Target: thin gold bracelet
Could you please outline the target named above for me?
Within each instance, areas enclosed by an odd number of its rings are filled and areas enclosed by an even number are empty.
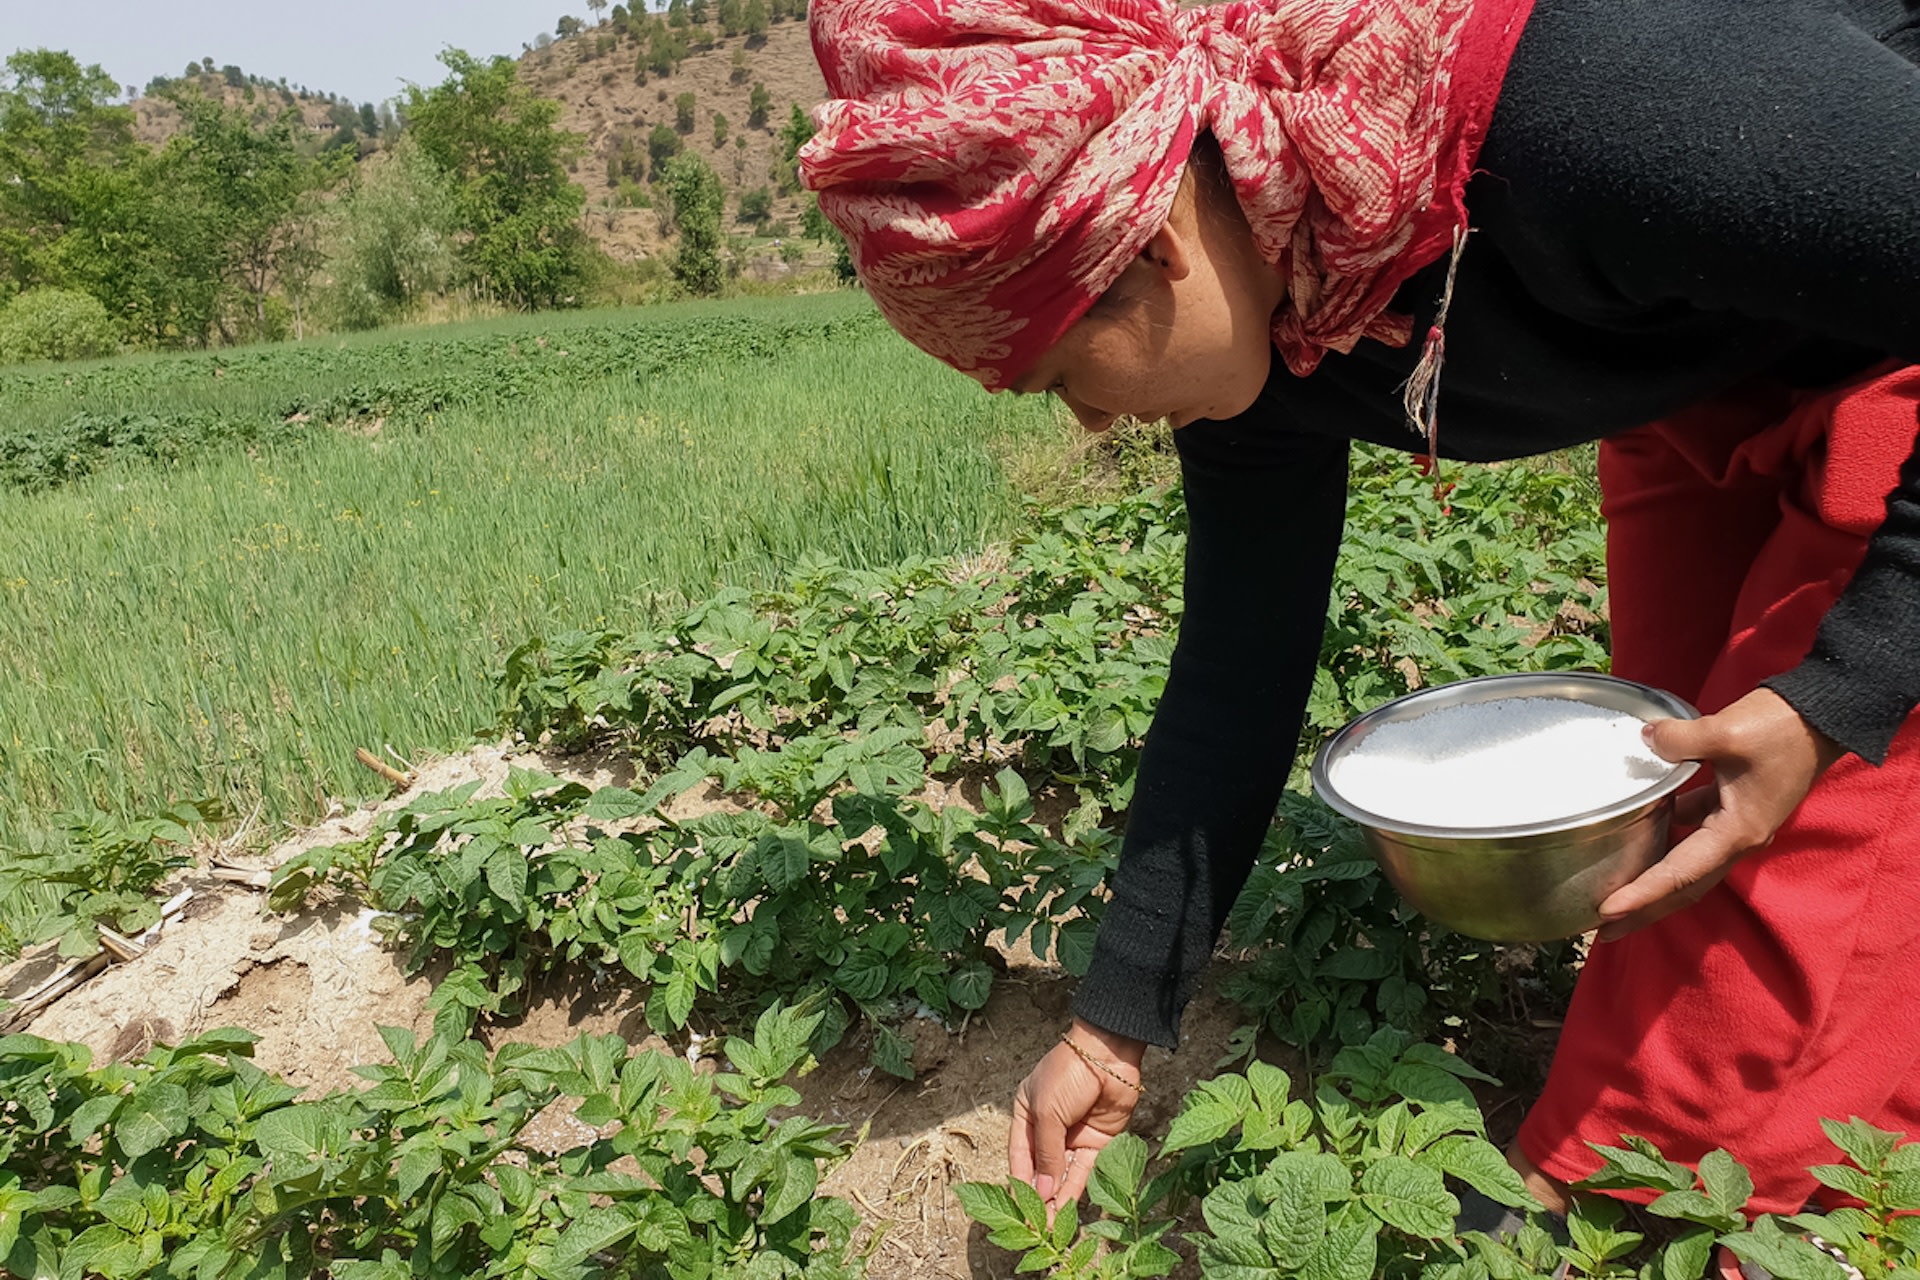
[[[1144,1085],[1121,1075],[1109,1065],[1091,1056],[1085,1049],[1072,1039],[1070,1033],[1063,1033],[1060,1038],[1062,1043],[1068,1046],[1079,1058],[1090,1066],[1133,1090],[1138,1095],[1143,1097],[1146,1091]]]

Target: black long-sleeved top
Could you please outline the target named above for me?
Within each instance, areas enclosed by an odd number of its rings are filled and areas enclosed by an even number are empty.
[[[1488,461],[1547,451],[1634,428],[1760,375],[1817,387],[1895,357],[1920,363],[1920,0],[1540,0],[1516,48],[1466,200],[1473,228],[1451,304],[1440,406],[1442,455]],[[1349,439],[1416,449],[1398,395],[1418,352],[1366,343],[1299,380],[1279,364],[1257,404],[1232,422],[1194,424],[1177,433],[1190,523],[1183,622],[1166,689],[1145,747],[1123,852],[1091,967],[1073,1009],[1098,1027],[1169,1046],[1277,805],[1310,688],[1343,519]],[[1768,683],[1828,737],[1876,763],[1920,695],[1920,442],[1852,584],[1828,615],[1805,663]],[[1435,311],[1446,264],[1436,263],[1408,281],[1395,300],[1423,333]]]

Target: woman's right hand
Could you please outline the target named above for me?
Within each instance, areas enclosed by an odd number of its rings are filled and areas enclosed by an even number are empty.
[[[1033,1184],[1051,1213],[1083,1193],[1099,1150],[1125,1130],[1141,1094],[1126,1081],[1138,1082],[1145,1043],[1101,1030],[1076,1018],[1068,1032],[1078,1046],[1113,1074],[1088,1063],[1066,1043],[1057,1044],[1022,1081],[1016,1093],[1009,1147],[1011,1176]]]

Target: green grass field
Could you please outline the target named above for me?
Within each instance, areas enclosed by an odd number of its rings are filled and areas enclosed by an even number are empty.
[[[991,396],[905,346],[856,294],[544,317],[359,340],[14,373],[0,380],[0,396],[14,403],[13,490],[0,499],[0,850],[37,843],[60,810],[152,811],[173,800],[210,796],[271,826],[312,818],[331,797],[350,802],[380,784],[352,761],[356,745],[411,754],[455,750],[498,724],[489,674],[515,644],[552,629],[643,620],[654,600],[697,597],[719,583],[768,584],[810,551],[862,566],[971,550],[1006,534],[1018,507],[999,460],[1059,442],[1047,405]],[[47,440],[77,441],[56,458]]]

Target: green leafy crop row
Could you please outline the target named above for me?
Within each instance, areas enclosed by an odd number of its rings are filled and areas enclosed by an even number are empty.
[[[313,852],[282,869],[276,904],[291,908],[322,880],[345,885],[375,907],[416,968],[441,955],[457,966],[435,999],[456,1020],[508,1011],[526,981],[553,966],[584,960],[649,984],[648,1020],[662,1032],[686,1026],[698,1002],[720,1011],[827,995],[821,1045],[837,1040],[853,1010],[867,1019],[877,1064],[907,1073],[906,1043],[891,1024],[920,1006],[946,1019],[985,1003],[995,962],[990,937],[1085,969],[1143,734],[1165,677],[1183,542],[1178,506],[1152,493],[1039,518],[1003,567],[967,574],[930,560],[872,573],[809,565],[780,593],[724,592],[643,633],[574,632],[520,646],[501,675],[514,727],[553,748],[622,743],[653,778],[642,794],[519,773],[501,799],[476,799],[472,789],[418,799],[357,844]],[[1509,990],[1516,965],[1409,916],[1342,824],[1296,795],[1232,920],[1234,942],[1261,955],[1232,992],[1294,1044],[1355,1044],[1388,1024],[1424,1033]],[[1512,468],[1454,498],[1469,535],[1445,535],[1457,554],[1488,558],[1476,539],[1503,527],[1525,580],[1460,623],[1452,651],[1461,667],[1510,663],[1518,609],[1556,619],[1584,563],[1549,568],[1523,524],[1565,498],[1565,477]],[[1373,555],[1361,580],[1337,591],[1332,612],[1346,623],[1420,582],[1437,591],[1469,569],[1418,541],[1401,563]],[[1369,508],[1379,523],[1431,517],[1432,490],[1383,473]],[[1396,648],[1360,655],[1339,635],[1330,641],[1359,697],[1401,673]],[[979,784],[982,816],[911,799],[930,775]],[[738,810],[678,822],[669,816],[674,799],[708,784],[741,802]],[[1033,819],[1028,777],[1077,797],[1056,832]],[[1538,981],[1565,994],[1565,953],[1548,953]],[[1588,656],[1578,633],[1546,657]]]
[[[965,573],[949,562],[922,562],[865,574],[822,563],[801,568],[785,592],[725,592],[653,630],[570,632],[526,642],[508,658],[502,678],[510,722],[523,736],[564,748],[615,738],[646,762],[663,763],[696,746],[726,753],[755,735],[788,736],[827,727],[857,733],[884,725],[945,731],[951,751],[927,750],[936,770],[966,757],[1017,758],[1022,768],[1076,786],[1089,821],[1129,802],[1138,746],[1160,693],[1179,618],[1185,516],[1177,495],[1151,492],[1104,504],[1029,513],[1032,532],[1015,541],[1005,567]],[[1426,682],[1514,670],[1605,667],[1601,543],[1588,486],[1570,472],[1514,466],[1463,473],[1444,512],[1431,484],[1388,455],[1367,455],[1349,501],[1347,552],[1337,573],[1303,749],[1359,712]]]
[[[1859,1201],[1826,1213],[1747,1217],[1752,1179],[1724,1150],[1708,1153],[1695,1169],[1668,1160],[1644,1139],[1626,1138],[1622,1147],[1595,1146],[1605,1165],[1581,1188],[1650,1194],[1649,1215],[1675,1224],[1657,1242],[1624,1227],[1620,1203],[1600,1196],[1577,1196],[1562,1232],[1554,1230],[1486,1133],[1480,1112],[1462,1078],[1482,1078],[1452,1055],[1384,1028],[1362,1044],[1342,1049],[1298,1099],[1286,1074],[1263,1063],[1206,1081],[1188,1095],[1161,1148],[1161,1168],[1149,1179],[1147,1143],[1127,1134],[1114,1140],[1097,1159],[1088,1190],[1102,1216],[1083,1225],[1073,1204],[1050,1220],[1038,1194],[1024,1183],[969,1183],[957,1189],[963,1205],[1001,1247],[1025,1251],[1019,1268],[1069,1280],[1122,1280],[1168,1275],[1180,1258],[1162,1242],[1176,1223],[1153,1212],[1182,1214],[1197,1200],[1204,1225],[1186,1234],[1205,1280],[1375,1280],[1521,1280],[1569,1273],[1599,1280],[1700,1280],[1718,1243],[1781,1280],[1853,1280],[1862,1275],[1913,1280],[1920,1269],[1920,1145],[1859,1121],[1822,1123],[1847,1162],[1813,1169],[1820,1183]],[[1458,1228],[1458,1185],[1526,1213],[1527,1226],[1501,1239]]]
[[[517,770],[498,799],[475,799],[475,784],[421,797],[358,842],[303,854],[278,871],[271,903],[291,910],[323,883],[345,887],[382,912],[377,924],[418,969],[437,956],[455,962],[431,998],[448,1032],[465,1030],[476,1013],[512,1013],[528,980],[563,964],[620,970],[648,988],[647,1022],[663,1034],[685,1027],[700,1002],[725,1026],[779,1001],[816,1010],[815,1047],[823,1052],[848,1029],[850,1009],[865,1016],[873,1033],[871,1057],[884,1070],[911,1077],[911,1046],[894,1024],[919,1009],[950,1020],[985,1004],[998,960],[987,941],[996,931],[1084,970],[1095,924],[1093,892],[1111,868],[1105,839],[1073,848],[1037,827],[1025,785],[1010,769],[984,794],[985,814],[933,809],[902,794],[921,780],[916,751],[890,758],[884,729],[858,741],[806,737],[738,764],[691,757],[642,796],[614,786],[596,790]],[[810,801],[782,819],[751,809],[674,822],[664,806],[711,776],[709,764],[739,793],[782,796],[795,786]],[[613,823],[645,825],[611,835]]]
[[[781,593],[724,593],[646,630],[573,632],[521,645],[501,674],[511,722],[551,746],[620,745],[644,768],[636,788],[588,789],[521,772],[496,799],[470,789],[417,798],[360,841],[307,854],[280,871],[275,904],[287,908],[325,887],[361,896],[415,968],[440,957],[451,971],[436,996],[443,1046],[480,1014],[510,1011],[532,977],[565,963],[623,972],[647,987],[648,1022],[661,1031],[761,1014],[818,1048],[866,1018],[877,1064],[904,1074],[911,1059],[897,1020],[920,1010],[950,1019],[985,1003],[995,972],[994,935],[1079,970],[1086,962],[1138,755],[1178,624],[1182,518],[1176,495],[1156,494],[1035,516],[1000,568],[925,561],[875,573],[811,563]],[[1437,1245],[1452,1202],[1445,1178],[1510,1194],[1454,1058],[1412,1041],[1506,990],[1491,956],[1406,915],[1336,821],[1294,796],[1231,923],[1235,942],[1259,953],[1239,992],[1269,1027],[1331,1061],[1305,1100],[1265,1065],[1207,1084],[1167,1150],[1179,1176],[1140,1188],[1145,1150],[1118,1142],[1096,1191],[1119,1225],[1034,1224],[1028,1192],[990,1206],[996,1232],[1045,1229],[1043,1264],[1086,1275],[1163,1274],[1165,1229],[1149,1216],[1165,1196],[1197,1197],[1211,1226],[1217,1275],[1352,1275],[1362,1259],[1398,1277],[1464,1260]],[[1418,679],[1603,661],[1598,552],[1582,482],[1558,471],[1507,466],[1461,475],[1450,506],[1398,462],[1362,462],[1349,510],[1349,563],[1336,583],[1307,740]],[[615,1243],[643,1276],[661,1247],[682,1247],[666,1274],[714,1275],[755,1249],[769,1267],[850,1265],[844,1207],[818,1201],[800,1234],[751,1235],[742,1218],[702,1206],[687,1237],[649,1235],[655,1207],[591,1180],[532,1217],[519,1175],[492,1169],[462,1183],[445,1230],[370,1161],[329,1165],[282,1200],[248,1191],[249,1212],[305,1211],[325,1187],[357,1188],[298,1231],[268,1228],[287,1274],[327,1252],[374,1277],[426,1266],[470,1229],[502,1258],[521,1258],[528,1274],[576,1274],[531,1251],[553,1231],[579,1230],[566,1265],[589,1268]],[[138,1181],[142,1217],[21,1226],[18,1241],[108,1242],[117,1274],[139,1274],[159,1238],[200,1241],[196,1274],[237,1274],[204,1250],[259,1243],[251,1230],[165,1234],[173,1209]],[[562,1069],[586,1119],[646,1127],[585,1059]],[[444,1048],[464,1081],[487,1071],[486,1106],[532,1089],[517,1057],[469,1066],[476,1049]],[[164,1135],[126,1161],[198,1150],[174,1125],[220,1111],[166,1093]],[[312,1160],[346,1159],[342,1145],[382,1131],[360,1102],[340,1127],[316,1130]],[[68,1213],[130,1174],[90,1175],[68,1156],[78,1200],[7,1201],[20,1211]],[[915,794],[931,777],[978,788],[980,813],[931,806]],[[688,818],[681,797],[710,785],[744,804]],[[1060,794],[1074,807],[1056,824],[1038,820],[1029,788]],[[1505,1280],[1546,1258],[1536,1249],[1516,1263],[1444,1280]],[[1269,1252],[1265,1262],[1235,1260],[1249,1230]],[[729,1167],[704,1135],[679,1148]],[[97,1125],[68,1146],[111,1153]],[[270,1128],[273,1174],[294,1154]],[[757,1193],[788,1223],[787,1189]],[[133,1095],[117,1076],[95,1111]],[[396,1041],[399,1070],[429,1049]],[[467,1134],[462,1160],[498,1141]],[[592,1179],[609,1171],[589,1164],[557,1172]],[[668,1176],[641,1161],[651,1186],[670,1189]],[[388,1155],[418,1135],[388,1132]]]
[[[391,427],[421,428],[430,415],[458,409],[499,408],[599,379],[646,382],[687,368],[764,360],[800,346],[831,343],[879,325],[873,313],[843,305],[771,314],[706,314],[694,325],[683,317],[647,315],[622,323],[572,325],[552,320],[537,330],[523,326],[465,338],[436,338],[368,345],[287,344],[193,357],[115,362],[81,370],[0,373],[0,402],[12,406],[8,421],[0,426],[0,489],[43,490],[76,480],[111,460],[174,462],[206,451],[296,443],[308,432],[331,425],[381,422]]]
[[[723,1049],[734,1070],[707,1074],[674,1056],[631,1049],[616,1037],[583,1037],[560,1049],[508,1044],[490,1053],[478,1042],[382,1029],[393,1064],[358,1068],[369,1086],[313,1100],[252,1064],[252,1034],[222,1029],[131,1063],[93,1067],[86,1047],[12,1035],[0,1043],[0,1267],[13,1276],[251,1280],[398,1280],[415,1277],[587,1280],[594,1277],[769,1280],[855,1280],[865,1272],[852,1206],[817,1192],[821,1165],[847,1153],[832,1128],[784,1111],[801,1099],[782,1079],[810,1067],[812,1020],[792,1010],[768,1009],[751,1039],[729,1038]],[[594,1131],[556,1154],[535,1143],[527,1126],[557,1102]]]
[[[100,813],[61,815],[66,840],[50,848],[22,852],[0,866],[0,900],[41,903],[40,910],[21,914],[12,925],[0,928],[0,942],[16,948],[58,938],[62,957],[91,956],[99,947],[99,928],[104,926],[126,935],[138,934],[161,919],[161,904],[155,893],[176,873],[195,861],[187,850],[197,825],[222,818],[219,808],[206,800],[178,803],[162,814],[123,822]]]
[[[727,756],[824,732],[853,735],[900,729],[936,771],[1014,757],[1025,771],[1076,785],[1089,819],[1128,800],[1141,736],[1158,698],[1171,645],[1166,632],[1183,545],[1160,495],[1151,495],[1040,519],[1040,531],[1019,545],[1007,569],[962,575],[950,563],[922,562],[870,573],[821,564],[803,568],[783,593],[723,592],[654,630],[628,634],[607,630],[529,641],[509,655],[502,678],[512,724],[523,736],[565,749],[603,738],[619,740],[647,764],[672,762],[691,749]],[[947,735],[944,749],[926,733],[936,726]]]
[[[1387,1026],[1424,1036],[1443,1036],[1523,1088],[1535,1084],[1544,1068],[1527,1036],[1527,1009],[1563,1010],[1575,976],[1573,942],[1558,942],[1522,947],[1499,947],[1454,933],[1417,915],[1386,882],[1355,826],[1310,797],[1289,791],[1282,796],[1280,817],[1227,920],[1228,939],[1251,958],[1226,977],[1220,990],[1255,1019],[1239,1043],[1251,1054],[1254,1028],[1267,1031],[1311,1057],[1363,1043]]]

